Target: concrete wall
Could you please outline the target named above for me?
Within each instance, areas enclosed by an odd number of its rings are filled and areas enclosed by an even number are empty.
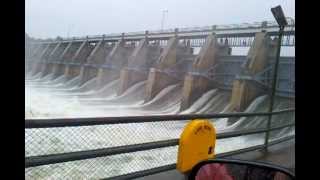
[[[40,56],[42,52],[46,47],[48,45],[44,44],[37,44],[33,45],[26,50],[27,52],[29,49],[29,53],[27,55],[26,53],[25,62],[25,72],[29,72],[30,74],[34,74],[35,72],[33,71],[37,68],[35,68],[36,65],[34,64],[38,63],[39,59]],[[27,45],[31,46],[32,45],[27,44]]]
[[[108,56],[107,56],[103,65],[104,67],[103,67],[98,70],[97,81],[97,87],[101,87],[114,80],[120,78],[120,70],[128,64],[128,59],[134,49],[134,46],[126,45],[126,43],[124,40],[120,40],[114,47]]]
[[[26,54],[25,59],[25,72],[27,72],[31,74],[33,73],[33,70],[36,59],[36,57],[39,53],[39,51],[43,48],[43,44],[38,44],[34,45],[31,49],[31,46],[28,50],[30,51],[28,52],[30,53]]]
[[[205,77],[191,74],[187,74],[184,81],[182,93],[182,100],[180,108],[180,110],[184,110],[188,108],[207,90],[215,87],[215,84],[212,83],[211,84],[209,79]]]
[[[95,77],[97,77],[99,69],[99,65],[100,67],[104,62],[106,59],[106,58],[110,53],[113,47],[107,44],[105,41],[101,40],[102,41],[99,41],[86,60],[86,65],[81,67],[80,72],[81,80],[81,84],[82,84]]]
[[[33,48],[30,54],[30,60],[33,61],[37,60],[40,56],[42,52],[47,46],[47,44],[39,44]]]
[[[49,45],[46,51],[45,50],[41,56],[41,61],[45,61],[44,62],[48,60],[52,52],[54,52],[59,45],[61,43],[53,43]]]
[[[209,75],[207,71],[214,66],[221,60],[221,56],[224,56],[228,54],[228,49],[229,47],[219,44],[215,35],[209,35],[206,39],[204,46],[202,47],[193,64],[192,69],[193,72],[187,74],[184,80],[182,96],[182,100],[180,110],[184,110],[191,106],[201,95],[210,89],[218,86],[213,82],[209,79]]]
[[[77,63],[74,65],[68,65],[66,69],[65,74],[68,78],[72,78],[78,76],[80,73],[81,66],[80,65],[84,64],[87,58],[90,54],[94,47],[95,46],[89,45],[91,44],[87,41],[84,41],[77,50],[71,60],[72,63]]]
[[[96,81],[97,87],[98,88],[100,88],[104,86],[110,82],[112,81],[120,78],[120,73],[118,69],[113,69],[101,68],[98,70],[97,79],[97,83]]]
[[[178,62],[189,58],[189,56],[192,56],[193,49],[190,46],[190,44],[186,44],[182,42],[181,41],[177,36],[170,38],[167,44],[167,46],[165,46],[157,62],[156,63],[155,68],[162,70],[169,68],[170,68],[175,64],[180,63]]]
[[[115,45],[115,46],[110,53],[106,58],[104,64],[105,65],[114,67],[116,69],[120,69],[127,65],[128,63],[128,59],[135,47],[131,45],[126,45],[126,41],[122,40]]]
[[[126,90],[136,83],[141,81],[145,80],[147,76],[146,73],[131,69],[130,69],[125,68],[121,70],[120,79],[120,85],[118,90],[117,93],[119,95],[123,94]]]
[[[70,42],[64,50],[61,55],[61,56],[57,58],[57,62],[59,63],[63,63],[70,62],[78,49],[80,47],[81,43],[77,42]],[[62,64],[55,64],[53,68],[53,73],[57,76],[64,74],[66,70],[67,66],[68,65]]]
[[[42,78],[43,77],[50,73],[51,71],[52,65],[51,67],[50,61],[52,60],[52,56],[57,53],[55,52],[58,50],[62,43],[60,42],[58,42],[53,48],[53,50],[49,53],[47,55],[44,60],[44,64],[43,62],[41,70],[42,74]]]
[[[216,69],[215,74],[213,74],[214,78],[219,84],[219,88],[227,89],[228,90],[232,90],[233,84],[236,76],[241,74],[243,70],[242,66],[247,59],[247,56],[238,56],[228,55],[226,56],[222,56]],[[278,90],[277,95],[287,96],[291,95],[287,92],[281,92],[279,91],[286,90],[294,93],[294,87],[295,67],[295,57],[280,57],[278,76]],[[266,76],[260,78],[272,78],[272,73],[269,72]],[[273,62],[269,60],[268,66],[274,66]]]
[[[38,73],[41,72],[42,68],[42,61],[44,61],[44,58],[43,57],[47,54],[52,51],[52,48],[54,44],[47,44],[40,52],[39,50],[39,54],[37,54],[35,63],[33,65],[32,69],[33,75]]]
[[[71,42],[64,51],[61,55],[60,60],[60,62],[70,62],[77,51],[81,45],[83,43],[77,42]]]
[[[231,100],[230,102],[231,106],[230,108],[232,108],[231,111],[235,111],[240,112],[244,111],[251,103],[255,98],[265,93],[261,87],[259,87],[259,85],[253,81],[242,80],[240,79],[234,81],[233,86]]]
[[[54,70],[55,62],[59,61],[59,57],[63,54],[64,50],[67,48],[68,44],[69,43],[59,43],[59,47],[58,45],[56,48],[51,54],[48,60],[49,63],[47,64],[45,72],[46,74],[53,73],[54,73]]]
[[[146,87],[145,103],[146,102],[152,100],[163,88],[175,83],[178,81],[167,74],[157,70],[156,68],[151,68],[149,73],[147,82]]]
[[[265,90],[261,87],[253,80],[255,75],[260,72],[264,70],[267,66],[270,60],[274,60],[275,54],[275,50],[276,46],[275,44],[276,40],[272,41],[268,35],[264,32],[256,33],[255,39],[250,49],[246,60],[242,67],[242,72],[240,73],[239,78],[235,80],[233,84],[232,95],[230,103],[230,111],[244,111],[250,104],[255,98],[265,93]]]
[[[187,70],[185,64],[189,63],[188,58],[193,57],[191,47],[179,44],[179,37],[172,37],[168,42],[167,46],[163,50],[160,56],[154,66],[149,72],[147,81],[146,88],[145,102],[149,101],[153,98],[163,89],[169,85],[177,83],[181,80],[176,76],[184,76],[184,74]],[[180,71],[180,73],[174,73],[170,74],[170,70],[176,72]]]
[[[59,61],[59,59],[67,47],[68,47],[69,43],[67,43],[63,42],[62,44],[61,42],[59,46],[53,54],[51,54],[50,59],[52,61]]]
[[[106,58],[111,51],[113,47],[112,45],[107,45],[109,44],[102,40],[98,42],[98,43],[95,47],[91,52],[86,61],[87,64],[94,64],[99,65],[104,63],[106,59]]]
[[[148,77],[148,73],[147,73],[149,69],[155,62],[160,55],[160,50],[161,50],[160,46],[156,45],[149,45],[148,40],[147,38],[141,40],[130,56],[128,60],[128,64],[127,67],[123,68],[121,71],[120,80],[120,84],[118,92],[118,95],[121,95],[123,93],[130,87],[136,83],[140,81],[146,80]]]
[[[95,44],[93,43],[89,43],[88,41],[84,41],[86,42],[83,42],[72,58],[72,62],[82,64],[84,64],[94,48],[95,48]]]

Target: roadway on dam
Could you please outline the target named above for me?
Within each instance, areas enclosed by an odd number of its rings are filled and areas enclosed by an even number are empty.
[[[244,153],[240,155],[231,156],[225,158],[236,159],[245,160],[270,163],[284,167],[295,173],[295,140],[290,140],[290,141],[279,144],[269,147],[268,152],[266,153],[261,152],[263,151],[255,151]],[[161,180],[165,179],[172,180],[170,179],[181,180],[185,180],[185,176],[181,173],[176,170],[169,170],[171,171],[167,171],[160,173],[139,178],[135,178],[135,180]]]

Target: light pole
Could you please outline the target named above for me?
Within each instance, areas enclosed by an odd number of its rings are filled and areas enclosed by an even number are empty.
[[[70,32],[74,25],[72,24],[70,25],[69,25],[67,33],[67,38],[69,38]]]
[[[279,26],[279,30],[276,55],[276,60],[275,60],[272,85],[270,94],[270,98],[269,113],[272,113],[273,109],[275,93],[276,93],[276,89],[278,73],[278,69],[280,54],[282,38],[285,26],[289,25],[288,24],[285,17],[281,7],[280,5],[270,9]],[[265,141],[265,150],[267,150],[269,137],[269,132],[271,125],[272,114],[268,115],[267,129]]]
[[[163,29],[164,23],[165,13],[168,13],[168,10],[163,10],[162,13],[161,28],[161,32]]]

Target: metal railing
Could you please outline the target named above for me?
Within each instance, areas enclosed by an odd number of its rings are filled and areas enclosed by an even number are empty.
[[[267,21],[263,22],[259,22],[238,24],[226,25],[218,25],[199,27],[178,28],[174,29],[160,30],[154,30],[148,31],[148,39],[152,40],[159,39],[168,39],[176,34],[177,34],[182,38],[204,38],[208,35],[214,32],[220,37],[233,37],[242,34],[242,36],[249,37],[254,36],[255,32],[259,32],[262,30],[267,30],[272,36],[277,35],[278,29],[278,24],[274,21]],[[146,37],[146,31],[140,31],[138,32],[119,33],[115,33],[100,35],[95,35],[76,37],[57,39],[50,39],[33,41],[32,43],[49,43],[56,42],[87,41],[98,41],[103,39],[106,41],[114,42],[119,40],[123,38],[130,41],[131,40],[136,41]],[[287,35],[294,35],[295,29],[295,24],[294,20],[288,21],[289,25],[286,27],[285,31]]]
[[[117,180],[132,179],[142,177],[159,173],[176,169],[176,164],[174,163],[175,164],[171,164],[159,167],[149,169],[142,171],[131,173],[114,177],[106,178],[102,179],[105,180]],[[260,145],[258,145],[242,149],[228,152],[219,154],[216,155],[217,158],[222,158],[236,155],[252,151],[263,149],[269,146],[272,146],[283,142],[288,141],[294,138],[294,136],[289,136],[284,138],[276,140],[270,143],[269,144],[268,146],[264,144]]]
[[[250,113],[242,112],[238,113],[208,114],[175,115],[147,116],[114,117],[84,118],[54,119],[26,119],[25,124],[25,129],[57,128],[90,126],[103,125],[128,124],[135,123],[158,122],[177,121],[186,121],[192,119],[224,118],[231,118],[229,117],[238,118],[243,117],[266,116],[279,115],[285,113],[295,112],[295,109],[282,109],[284,110],[274,111],[270,113],[266,112]],[[42,155],[30,156],[25,158],[25,168],[29,168],[39,166],[82,160],[115,155],[162,148],[167,147],[177,146],[179,142],[179,139],[170,139],[166,140],[158,141],[113,147],[112,147],[81,151]],[[273,131],[295,126],[295,123],[290,123],[268,128],[262,128],[219,133],[217,135],[217,139],[222,139],[242,136],[247,135],[266,133]],[[163,166],[140,171],[114,177],[111,179],[122,179],[135,178],[153,174],[169,170],[175,169],[175,164],[172,164]],[[241,153],[260,149],[264,149],[269,146],[283,142],[294,138],[294,135],[272,141],[264,144],[229,152],[218,154],[217,157],[224,157],[234,155]]]

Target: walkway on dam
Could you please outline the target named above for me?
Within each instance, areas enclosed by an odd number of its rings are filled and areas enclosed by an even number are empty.
[[[267,162],[279,165],[287,168],[294,172],[295,172],[295,139],[285,142],[272,146],[269,147],[269,152],[266,154],[264,154],[260,151],[255,151],[244,153],[243,154],[229,157],[227,158],[236,159],[251,160],[263,162]],[[183,175],[176,170],[170,170],[172,171],[168,171],[140,178],[136,178],[135,180],[161,180],[166,179],[171,180],[183,180],[185,179]]]

